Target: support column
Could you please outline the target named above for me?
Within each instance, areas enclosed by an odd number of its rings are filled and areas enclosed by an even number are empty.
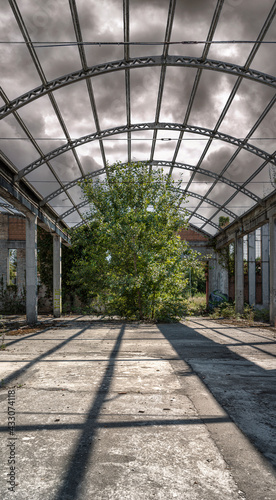
[[[19,248],[17,251],[17,285],[18,293],[19,297],[22,293],[23,294],[26,283],[25,284],[26,264],[26,252],[25,248]]]
[[[224,257],[218,253],[216,253],[209,262],[209,294],[217,290],[223,293],[228,295],[229,291],[228,280],[228,271],[227,267],[222,264],[224,263],[220,261]]]
[[[271,325],[276,326],[276,215],[273,215],[269,220],[270,244],[270,321]]]
[[[255,306],[256,300],[256,261],[255,263],[256,257],[256,251],[255,247],[256,237],[255,231],[253,232],[248,234],[248,295],[249,303],[251,306]]]
[[[236,313],[243,313],[244,309],[244,277],[243,254],[243,237],[239,238],[236,232],[235,239],[235,307]]]
[[[61,315],[62,308],[61,285],[61,237],[56,234],[53,234],[53,313],[54,317],[60,317]]]
[[[262,286],[262,303],[265,308],[269,310],[269,253],[269,223],[261,227],[261,258]]]
[[[37,322],[37,216],[30,213],[26,216],[26,311],[27,323],[33,324]]]

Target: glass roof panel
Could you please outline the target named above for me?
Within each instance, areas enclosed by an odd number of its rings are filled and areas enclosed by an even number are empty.
[[[155,120],[156,104],[160,78],[160,67],[152,67],[146,68],[136,69],[130,73],[130,88],[131,110],[131,119],[132,123],[139,123],[154,122]]]
[[[123,19],[122,4],[121,0],[115,0],[111,2],[103,1],[96,1],[78,0],[76,1],[82,37],[84,42],[122,42],[124,38],[123,31]],[[85,52],[88,66],[92,66],[107,61],[111,61],[123,59],[124,50],[122,46],[102,45],[100,46],[85,46]]]
[[[204,159],[201,164],[201,168],[214,173],[220,174],[223,169],[228,162],[231,158],[236,149],[236,147],[227,143],[217,140],[213,140]]]
[[[227,209],[228,208],[234,213],[238,216],[242,215],[246,212],[256,204],[256,202],[247,196],[242,193],[238,193],[227,205]]]
[[[225,184],[221,182],[218,182],[215,186],[210,193],[208,197],[213,200],[220,204],[222,204],[226,202],[231,195],[235,193],[235,189],[230,186]]]
[[[127,154],[127,134],[118,134],[113,137],[104,140],[104,145],[107,162],[111,164],[117,161],[126,162],[128,161]]]
[[[190,97],[196,74],[196,70],[190,68],[172,67],[168,67],[166,71],[165,83],[164,88],[161,108],[160,117],[160,121],[163,122],[183,123]]]
[[[236,80],[236,77],[231,75],[227,75],[221,72],[211,71],[203,71],[198,88],[189,120],[189,123],[200,126],[213,129],[217,122],[230,94]]]
[[[173,157],[177,141],[179,137],[179,131],[175,131],[159,130],[157,134],[157,139],[155,147],[154,159],[169,161],[171,161]]]
[[[71,151],[67,152],[51,160],[51,164],[59,178],[60,178],[62,182],[67,182],[71,181],[75,178],[78,178],[81,174],[75,159]]]
[[[153,135],[153,131],[149,130],[143,130],[141,131],[133,132],[131,135],[131,156],[132,160],[137,161],[148,161],[150,158],[151,147],[151,143]]]
[[[168,4],[167,0],[161,0],[150,2],[147,0],[132,0],[129,4],[129,11],[130,13],[129,20],[130,42],[162,42],[164,39],[168,13]],[[145,45],[141,46],[137,45],[130,45],[130,57],[153,55],[158,55],[162,53],[162,46],[149,46]]]
[[[185,132],[184,136],[181,143],[177,157],[177,162],[187,163],[192,165],[196,165],[202,154],[205,148],[206,144],[206,138],[196,134]]]
[[[261,164],[263,162],[262,158],[252,154],[248,151],[242,150],[236,157],[232,162],[226,171],[223,176],[239,184],[246,182],[250,176],[254,173]]]
[[[18,170],[19,170],[38,158],[38,153],[28,137],[21,128],[16,120],[13,116],[8,116],[6,119],[0,122],[0,148],[11,161]]]
[[[89,142],[83,145],[78,146],[77,150],[78,156],[81,162],[82,167],[85,175],[103,168],[103,162],[99,144],[98,140],[94,142]]]
[[[253,68],[267,74],[274,75],[275,73],[275,44],[264,43],[260,47],[256,55],[252,64]],[[268,32],[264,39],[265,42],[271,41],[275,41],[276,37],[276,24],[275,19],[273,23],[272,23]]]
[[[184,0],[176,3],[176,7],[175,18],[172,31],[172,41],[176,42],[184,40],[186,41],[197,40],[203,41],[206,40],[208,33],[210,24],[215,10],[216,4],[216,0],[210,0],[207,2],[203,0],[193,0],[192,2],[188,0]],[[204,45],[172,45],[169,50],[169,54],[184,55],[195,57],[201,57]]]
[[[205,195],[210,188],[214,181],[214,180],[209,177],[197,174],[194,179],[189,188],[189,191],[200,194],[201,196],[205,196]]]
[[[28,50],[24,45],[10,44],[1,44],[0,60],[1,78],[1,86],[9,99],[11,100],[27,92],[31,89],[40,85],[41,81],[38,75]],[[15,34],[11,31],[9,38],[14,41],[17,34],[17,30]],[[1,30],[1,40],[5,40],[4,36]],[[3,1],[1,4],[1,12],[2,8]],[[9,85],[12,80],[13,84]]]
[[[60,215],[64,213],[66,211],[73,207],[73,205],[70,201],[66,194],[67,193],[62,193],[49,201],[49,205]]]
[[[82,190],[80,186],[76,185],[71,188],[68,189],[67,192],[75,201],[76,204],[80,203],[82,196]]]
[[[209,224],[207,224],[203,227],[202,223],[201,226],[198,227],[202,227],[203,230],[207,232],[206,233],[210,235],[210,236],[214,236],[217,232],[217,229],[211,225]],[[194,224],[193,219],[193,217],[190,222]]]
[[[68,224],[69,227],[71,227],[78,223],[82,221],[82,219],[78,213],[76,212],[74,212],[69,215],[65,217],[64,218],[64,222]]]
[[[173,179],[177,181],[181,179],[181,188],[184,189],[185,189],[187,184],[191,177],[191,171],[188,170],[183,168],[174,167],[171,174]]]
[[[261,2],[256,1],[248,3],[241,0],[231,0],[224,3],[221,14],[220,19],[215,35],[215,40],[233,40],[254,41],[259,34],[273,4],[273,0],[265,0]],[[229,46],[219,45],[213,45],[210,51],[210,57],[214,59],[225,60],[244,65],[245,62],[251,49],[251,45],[243,44],[232,44],[236,45],[230,50]]]
[[[257,120],[261,113],[274,96],[275,90],[268,87],[257,82],[243,80],[240,86],[220,128],[220,131],[229,134],[233,134],[233,123],[235,123],[235,136],[239,138],[245,138]]]
[[[93,86],[97,109],[101,128],[106,129],[119,125],[124,125],[126,122],[126,104],[125,81],[125,76],[123,71],[98,76],[93,79]]]
[[[201,207],[196,210],[196,214],[202,215],[203,217],[210,218],[214,215],[217,210],[216,208],[209,205],[208,207],[204,207],[204,208]]]
[[[25,177],[35,188],[43,197],[45,197],[55,190],[60,188],[60,184],[57,181],[55,177],[47,166],[46,163],[40,167],[34,172],[32,172]]]
[[[54,150],[63,146],[67,144],[67,139],[60,139],[57,134],[56,137],[53,135],[47,139],[47,135],[45,135],[45,139],[41,138],[39,139],[41,140],[36,140],[36,142],[38,146],[44,154],[47,154]]]
[[[80,81],[72,85],[70,85],[55,92],[55,98],[61,112],[67,128],[72,138],[77,138],[92,133],[96,131],[95,124],[92,111],[86,84],[84,81]]]
[[[62,129],[52,105],[47,95],[46,95],[38,99],[19,109],[18,113],[24,122],[35,139],[38,138],[43,138],[48,135],[51,138],[64,138],[65,136]],[[53,148],[58,147],[58,145],[53,144]]]
[[[258,147],[272,154],[276,148],[276,122],[275,105],[267,114],[257,129],[252,136],[251,141]]]
[[[37,50],[43,70],[46,76],[48,81],[54,80],[62,76],[81,69],[81,63],[77,46],[60,46],[58,47],[38,47]],[[70,34],[65,34],[66,40],[71,40],[75,41],[74,35],[70,30]],[[58,26],[55,27],[58,29]]]
[[[246,188],[256,195],[262,199],[269,195],[276,187],[276,180],[273,183],[273,179],[276,179],[276,171],[276,166],[272,164],[267,164],[261,171],[260,173],[255,176],[251,182],[247,184]]]

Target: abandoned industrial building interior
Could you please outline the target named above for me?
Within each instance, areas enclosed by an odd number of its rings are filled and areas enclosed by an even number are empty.
[[[4,313],[1,355],[1,391],[15,391],[18,398],[18,439],[33,440],[37,462],[40,448],[45,450],[45,484],[42,466],[38,465],[39,489],[24,476],[22,457],[26,457],[27,471],[34,465],[30,452],[19,451],[19,479],[1,486],[2,498],[23,500],[154,499],[219,500],[223,499],[272,500],[275,494],[275,416],[272,412],[275,376],[276,278],[276,140],[275,87],[276,2],[272,0],[89,0],[9,0],[0,4],[0,313],[7,293],[24,304],[14,337],[5,330],[8,314]],[[259,326],[226,325],[206,316],[164,325],[125,323],[121,317],[105,322],[85,315],[66,317],[62,308],[62,256],[72,243],[72,234],[87,225],[88,200],[83,195],[83,182],[108,181],[112,164],[123,166],[143,162],[152,173],[164,172],[186,197],[179,209],[186,213],[187,228],[180,231],[181,240],[198,252],[206,270],[206,304],[216,292],[230,299],[237,319],[246,308],[267,313],[267,322]],[[51,235],[53,279],[51,298],[46,300],[39,274],[37,251],[38,229]],[[22,397],[28,387],[36,393],[41,410]],[[41,311],[50,315],[57,332],[47,322]],[[231,273],[225,257],[231,254],[234,262]],[[62,458],[60,465],[50,450],[58,457],[58,445]],[[100,446],[113,448],[110,457]],[[132,431],[137,457],[132,455]],[[63,390],[64,405],[56,397]],[[197,444],[197,430],[205,444]],[[58,406],[55,414],[49,393]],[[47,395],[38,392],[44,383]],[[250,384],[256,376],[256,391]],[[19,328],[28,324],[30,333]],[[122,428],[126,439],[120,443]],[[5,434],[6,419],[0,429]],[[70,380],[70,369],[77,379]],[[93,463],[93,454],[101,458]],[[51,460],[57,467],[53,473]]]

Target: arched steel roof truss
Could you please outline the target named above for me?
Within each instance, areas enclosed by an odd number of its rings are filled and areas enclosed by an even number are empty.
[[[83,224],[83,215],[81,210],[87,202],[79,202],[69,190],[85,179],[91,179],[108,172],[104,140],[122,134],[127,135],[127,160],[132,161],[132,141],[135,132],[152,131],[152,141],[148,159],[149,167],[168,167],[171,175],[175,169],[192,172],[183,191],[200,201],[190,213],[190,221],[194,217],[203,222],[200,231],[208,234],[204,228],[209,224],[217,233],[221,229],[213,220],[221,213],[235,219],[236,217],[231,207],[231,202],[239,192],[256,204],[263,202],[260,193],[256,194],[251,184],[261,172],[267,172],[268,165],[276,166],[276,152],[271,153],[271,147],[266,151],[252,143],[255,132],[259,130],[271,112],[276,100],[276,94],[260,112],[252,128],[240,138],[236,136],[235,126],[233,122],[233,135],[223,133],[220,128],[236,97],[241,84],[244,80],[260,84],[260,89],[276,89],[276,79],[273,75],[260,71],[252,65],[263,42],[269,40],[268,33],[276,12],[276,1],[272,2],[259,33],[254,39],[246,59],[241,58],[241,64],[210,58],[209,52],[216,35],[216,29],[220,25],[223,9],[230,8],[224,0],[217,0],[215,5],[201,56],[197,57],[179,54],[173,55],[169,53],[169,45],[173,36],[173,28],[177,19],[176,10],[180,0],[169,0],[163,41],[158,55],[143,55],[136,57],[130,57],[131,31],[130,27],[131,9],[128,0],[122,1],[123,37],[123,59],[103,61],[93,66],[88,65],[87,55],[79,12],[82,5],[74,0],[69,0],[67,8],[72,21],[73,30],[77,43],[79,60],[81,68],[64,75],[48,81],[37,49],[28,30],[24,15],[15,0],[9,0],[12,15],[17,23],[41,84],[10,101],[4,88],[0,88],[0,96],[5,103],[0,109],[0,119],[12,115],[37,152],[39,158],[21,169],[7,157],[7,169],[10,169],[9,178],[19,185],[26,182],[31,190],[31,181],[26,181],[25,176],[43,165],[49,170],[59,187],[45,196],[39,195],[41,211],[53,199],[64,192],[72,207],[56,217],[57,223],[75,212],[82,220],[75,228]],[[235,77],[233,86],[213,129],[194,124],[191,118],[194,105],[202,80],[202,74],[206,71],[222,73]],[[55,97],[55,91],[84,80],[95,127],[95,132],[75,139],[71,138],[65,119]],[[51,105],[65,138],[66,143],[62,146],[44,153],[36,138],[32,134],[18,110],[44,96],[48,96]],[[123,96],[126,106],[126,117],[122,126],[114,122],[114,126],[107,129],[101,129],[98,111],[100,105],[94,95],[93,84],[97,76],[124,72],[125,87]],[[182,124],[178,123],[162,120],[161,110],[164,97],[165,81],[168,67],[196,69]],[[160,67],[160,73],[156,96],[153,122],[131,123],[132,104],[130,78],[150,67]],[[177,162],[178,154],[185,134],[195,134],[208,140],[195,165]],[[234,146],[232,157],[217,171],[209,170],[201,166],[214,139]],[[242,182],[230,180],[230,168],[233,162],[242,151],[249,152],[262,160]],[[93,172],[86,173],[79,155],[78,147],[93,141],[98,141],[102,167]],[[69,182],[62,181],[51,161],[66,152],[71,152],[78,168],[77,177]],[[159,138],[158,131],[179,132],[171,159],[156,159],[156,143]],[[218,182],[232,188],[227,199],[220,203],[213,196]],[[204,195],[195,191],[197,174],[213,180]],[[198,213],[203,203],[216,208],[212,216],[207,218]],[[1,154],[1,159],[5,162],[5,154]],[[229,177],[225,174],[229,168]],[[54,213],[53,206],[50,213]]]

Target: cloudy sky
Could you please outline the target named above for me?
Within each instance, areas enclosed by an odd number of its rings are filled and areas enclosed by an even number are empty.
[[[81,192],[74,180],[104,169],[106,162],[137,160],[153,160],[153,168],[160,168],[160,164],[177,179],[181,176],[183,187],[189,194],[186,205],[191,214],[191,224],[212,235],[216,233],[219,215],[228,215],[231,221],[254,206],[260,198],[268,196],[275,188],[270,180],[276,168],[271,156],[275,150],[276,125],[275,104],[275,87],[263,83],[260,72],[275,76],[275,43],[259,43],[257,48],[253,41],[276,42],[275,0],[263,0],[117,0],[9,0],[1,3],[0,10],[0,107],[12,101],[11,112],[2,114],[0,125],[0,149],[16,169],[70,227],[80,223],[86,207],[81,206]],[[37,99],[24,99],[24,105],[17,106],[14,100],[23,94],[57,80],[54,91],[44,93]],[[127,58],[134,62],[129,70],[122,65],[115,71],[100,70],[99,65]],[[90,76],[95,66],[93,77],[75,78],[73,83],[63,87],[58,80],[64,75],[85,70]],[[193,41],[204,42],[208,39],[218,43],[172,43],[168,44],[167,67],[160,65],[160,56],[166,53],[163,43],[165,39],[170,42]],[[68,147],[63,154],[47,156],[54,150],[84,136],[90,136],[82,144]],[[207,60],[222,61],[229,64],[230,72],[219,71],[217,62],[202,69],[198,63]],[[254,70],[253,79],[239,78],[234,70],[237,65]],[[255,148],[239,147],[244,138]],[[151,57],[152,65],[140,63],[141,58]],[[99,134],[108,129],[112,130],[99,142]],[[130,40],[128,47],[121,44],[125,40]],[[229,135],[239,140],[230,142]],[[144,124],[138,131],[137,124]],[[42,156],[42,161],[33,165]]]

